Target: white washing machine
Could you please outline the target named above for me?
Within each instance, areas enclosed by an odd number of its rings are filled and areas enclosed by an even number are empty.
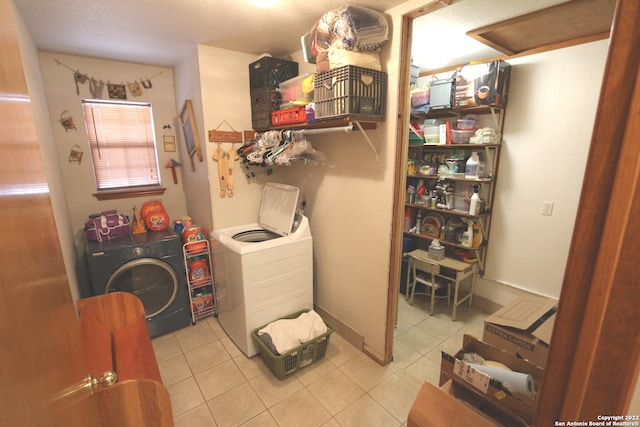
[[[313,268],[312,237],[307,217],[296,213],[299,189],[289,185],[269,183],[264,187],[258,222],[212,231],[211,236],[212,256],[218,313],[218,321],[231,339],[249,358],[258,352],[251,339],[252,330],[276,319],[304,309],[313,309]]]

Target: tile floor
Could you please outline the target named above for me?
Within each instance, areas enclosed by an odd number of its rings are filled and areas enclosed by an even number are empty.
[[[425,303],[417,297],[413,307],[400,297],[399,320],[395,331],[394,362],[382,367],[335,333],[331,335],[326,357],[283,381],[276,379],[258,356],[246,358],[227,336],[214,317],[203,319],[195,325],[152,340],[163,381],[171,396],[176,427],[207,427],[258,426],[262,427],[339,426],[404,426],[411,405],[424,379],[436,384],[439,380],[441,349],[453,354],[462,346],[462,334],[467,333],[481,337],[483,321],[487,314],[463,305],[459,309],[457,322],[451,321],[450,311],[443,302],[438,303],[433,317],[429,316]]]

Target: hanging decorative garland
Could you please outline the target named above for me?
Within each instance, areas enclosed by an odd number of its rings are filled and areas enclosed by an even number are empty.
[[[54,61],[59,65],[61,65],[73,72],[73,77],[76,89],[76,94],[80,96],[80,85],[89,82],[89,90],[93,99],[102,99],[103,92],[105,84],[107,87],[109,99],[127,99],[127,87],[131,96],[136,97],[143,95],[143,89],[151,89],[153,86],[151,80],[163,72],[159,72],[152,76],[126,83],[114,84],[108,81],[105,83],[103,79],[98,79],[74,69],[54,58]]]

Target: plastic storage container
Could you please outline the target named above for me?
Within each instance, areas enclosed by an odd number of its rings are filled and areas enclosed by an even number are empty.
[[[249,65],[249,71],[252,123],[253,129],[258,131],[267,130],[272,126],[272,112],[277,110],[281,99],[278,87],[281,82],[288,80],[298,75],[298,63],[277,58],[269,57],[263,57]]]
[[[250,90],[263,89],[272,89],[277,88],[280,83],[295,77],[298,75],[298,63],[296,62],[266,56],[261,58],[253,63],[249,64]]]
[[[303,83],[306,78],[309,77],[309,73],[306,73],[288,80],[284,81],[279,84],[281,95],[281,103],[285,104],[297,102],[299,105],[303,105],[312,101],[312,93],[305,94],[303,90]]]
[[[268,325],[264,325],[253,330],[251,336],[265,365],[271,370],[278,379],[283,380],[294,373],[307,366],[321,359],[325,356],[328,347],[330,336],[333,331],[332,326],[325,322],[327,328],[327,332],[296,347],[280,355],[275,355],[262,341],[258,335],[258,331]],[[303,310],[296,313],[280,318],[283,319],[293,319],[310,310]]]
[[[459,129],[473,129],[475,125],[476,120],[471,118],[464,118],[466,119],[461,119],[457,120],[456,127]]]
[[[274,88],[268,88],[264,89],[259,89],[251,91],[251,102],[252,124],[252,128],[257,131],[268,130],[272,125],[272,112],[277,111],[280,103],[280,92]]]
[[[379,71],[351,65],[347,65],[316,74],[314,82],[315,110],[315,119],[326,119],[350,116],[368,118],[384,118],[386,111],[387,73]]]
[[[427,126],[423,128],[424,134],[425,144],[433,145],[434,144],[439,144],[440,142],[440,127],[438,126]]]
[[[471,137],[474,135],[475,131],[474,129],[451,129],[451,140],[453,144],[468,144]]]
[[[271,122],[272,126],[280,126],[288,124],[293,124],[306,123],[306,111],[305,106],[298,106],[296,107],[290,108],[282,110],[276,110],[271,113]]]

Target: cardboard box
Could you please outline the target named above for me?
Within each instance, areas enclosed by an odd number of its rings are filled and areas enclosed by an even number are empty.
[[[457,72],[456,77],[454,96],[454,107],[458,108],[465,107],[472,107],[486,105],[499,106],[504,107],[507,103],[508,92],[511,70],[511,65],[506,62],[501,60],[484,63],[471,64],[460,67]]]
[[[450,380],[465,387],[479,397],[483,403],[497,411],[507,413],[515,419],[519,419],[526,425],[532,425],[537,405],[534,392],[532,396],[517,392],[511,387],[482,372],[475,369],[468,363],[463,360],[464,354],[469,353],[475,353],[483,357],[484,359],[502,363],[513,371],[530,375],[533,381],[533,386],[535,391],[539,390],[543,376],[543,369],[531,363],[481,341],[469,335],[464,335],[462,349],[453,356],[443,351],[442,353],[440,383],[441,386]]]
[[[410,410],[407,421],[407,427],[493,427],[497,426],[514,427],[523,427],[527,425],[503,412],[496,411],[464,387],[452,381],[448,381],[439,388],[426,381],[421,388]]]
[[[541,367],[545,366],[555,318],[557,301],[541,297],[521,297],[496,312],[484,321],[483,341],[529,361]]]

